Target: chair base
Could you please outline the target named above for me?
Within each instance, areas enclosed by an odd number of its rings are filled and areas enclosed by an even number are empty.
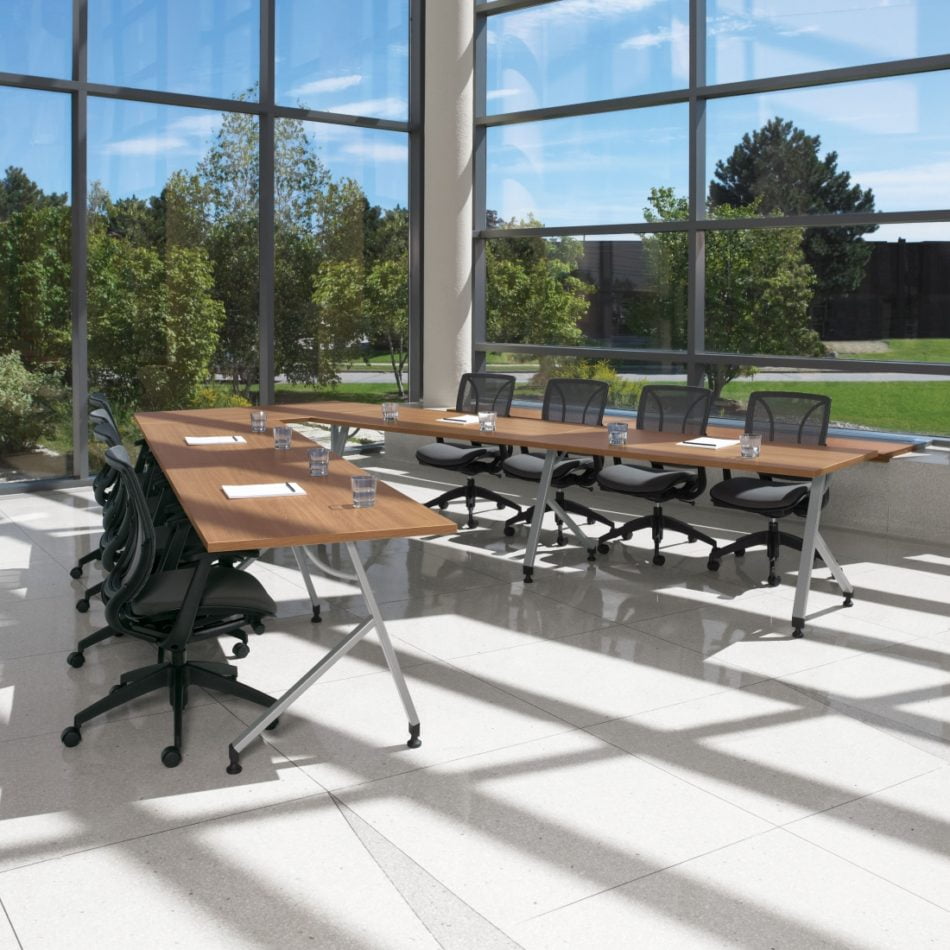
[[[168,689],[170,704],[173,710],[173,743],[162,751],[161,760],[166,767],[174,767],[180,764],[183,734],[183,713],[187,703],[189,687],[194,686],[210,689],[240,698],[265,707],[273,705],[276,700],[271,696],[236,680],[237,670],[227,664],[185,660],[184,652],[175,650],[169,660],[123,673],[118,684],[106,696],[77,713],[72,724],[62,732],[61,741],[68,747],[77,746],[81,740],[81,728],[84,723],[113,709],[156,690]]]
[[[769,586],[777,586],[780,581],[775,569],[781,546],[788,547],[798,551],[802,551],[803,541],[801,537],[779,530],[777,519],[770,518],[767,530],[746,534],[727,546],[712,550],[707,566],[710,570],[717,571],[722,557],[732,554],[741,558],[750,547],[765,546],[769,562],[769,574],[767,580]],[[821,560],[820,555],[816,550],[815,558]]]
[[[718,542],[706,533],[678,519],[664,514],[661,505],[655,504],[651,515],[639,517],[613,529],[599,539],[598,552],[605,555],[609,549],[608,542],[618,537],[627,540],[634,532],[650,526],[654,545],[653,563],[659,566],[665,564],[665,558],[660,552],[660,546],[665,530],[671,530],[686,535],[690,542],[700,540],[711,546],[710,558],[718,551]]]
[[[588,524],[600,523],[605,525],[612,530],[615,523],[595,510],[566,498],[563,489],[557,489],[554,502],[568,514],[573,514],[586,518]],[[515,525],[521,522],[530,524],[533,519],[536,506],[531,506],[505,522],[504,532],[506,536],[513,536],[515,532]],[[565,543],[563,529],[563,520],[555,513],[557,534],[555,544],[562,547]],[[550,505],[545,505],[545,513],[555,511]]]
[[[468,518],[466,524],[467,528],[474,528],[477,524],[474,514],[475,503],[478,498],[494,502],[499,509],[506,507],[514,508],[519,514],[523,511],[520,505],[489,489],[476,485],[474,478],[469,476],[465,485],[447,491],[433,499],[424,503],[426,507],[437,507],[444,510],[451,501],[461,498],[465,500],[468,513]]]

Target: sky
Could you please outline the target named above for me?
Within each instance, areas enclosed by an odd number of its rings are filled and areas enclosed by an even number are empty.
[[[668,185],[686,194],[688,125],[684,103],[646,109],[493,128],[488,135],[488,205],[504,217],[563,226],[640,221],[651,186]],[[822,138],[822,154],[832,149],[855,182],[873,189],[878,211],[950,209],[950,72],[712,100],[707,105],[707,179],[743,136],[777,115]],[[688,0],[565,0],[489,18],[487,108],[492,113],[683,88],[688,78]],[[726,82],[950,52],[950,0],[707,0],[707,81]],[[89,78],[99,82],[223,97],[254,96],[258,67],[257,0],[90,0]],[[277,97],[283,104],[402,120],[407,119],[408,0],[277,0]],[[221,119],[217,112],[91,98],[89,109],[89,175],[115,196],[155,194],[175,169],[192,170],[206,152]],[[0,88],[0,168],[19,164],[48,191],[68,191],[69,98],[58,94]],[[407,151],[403,134],[310,123],[307,130],[332,175],[358,180],[371,201],[387,207],[406,203]],[[0,41],[0,70],[69,75],[69,0],[4,0],[5,26]],[[875,238],[950,239],[950,225],[903,225],[880,230]]]

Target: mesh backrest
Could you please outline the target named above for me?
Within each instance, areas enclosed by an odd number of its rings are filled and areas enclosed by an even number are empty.
[[[89,412],[89,423],[92,428],[93,434],[96,439],[110,446],[121,445],[121,437],[114,423],[111,413],[104,409],[98,408]]]
[[[762,435],[764,441],[809,445],[825,445],[830,415],[831,397],[811,393],[762,391],[752,393],[749,398],[745,424],[745,432]]]
[[[672,431],[692,436],[705,434],[713,395],[711,390],[699,387],[668,385],[650,385],[643,388],[639,401],[637,413],[637,428],[650,431]]]
[[[104,393],[92,393],[87,396],[88,404],[92,410],[101,410],[106,416],[113,427],[118,431],[118,423],[108,398]]]
[[[509,416],[514,391],[515,377],[507,374],[479,373],[467,373],[461,377],[457,398],[456,411],[471,413],[482,411],[494,411],[499,416]]]
[[[570,423],[590,425],[601,425],[607,401],[609,386],[607,382],[589,379],[555,378],[548,381],[545,391],[542,410],[542,417],[547,420]]]

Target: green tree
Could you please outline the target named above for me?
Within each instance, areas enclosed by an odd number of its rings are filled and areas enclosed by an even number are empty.
[[[809,324],[809,309],[816,281],[803,252],[801,229],[783,228],[707,232],[705,266],[705,348],[724,353],[777,354],[818,356],[824,354],[824,346]],[[686,306],[687,248],[685,232],[659,232],[643,241],[655,284],[662,289],[653,305],[645,305],[639,316],[642,331],[653,332],[660,320],[668,325],[673,347],[686,348]],[[687,198],[676,196],[672,188],[651,189],[650,206],[644,210],[646,221],[684,221],[688,213]],[[741,372],[740,365],[709,365],[706,371],[708,384],[718,396],[724,386]],[[736,208],[724,206],[718,210],[719,217],[738,218],[753,216],[759,212],[758,202]]]
[[[728,158],[718,161],[709,188],[710,207],[719,216],[723,207],[757,207],[760,215],[780,215],[873,212],[876,205],[872,191],[852,182],[849,172],[838,169],[838,154],[833,150],[821,157],[821,138],[807,134],[791,122],[775,117],[758,130],[744,136]],[[861,237],[877,229],[873,226],[864,226],[806,229],[803,241],[805,257],[815,273],[816,281],[813,314],[823,320],[830,298],[853,291],[862,280],[872,248]]]

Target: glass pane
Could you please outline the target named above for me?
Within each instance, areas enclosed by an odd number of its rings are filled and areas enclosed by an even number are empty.
[[[687,105],[677,105],[489,128],[487,139],[487,205],[497,226],[524,224],[559,226],[643,221],[652,188],[673,187],[685,194],[688,171],[688,136]]]
[[[903,211],[950,207],[950,177],[947,173],[947,156],[950,151],[950,122],[944,105],[950,96],[950,72],[935,73],[715,100],[707,103],[708,163],[711,202],[747,205],[759,198],[758,212],[766,214],[852,211]]]
[[[488,341],[598,347],[620,347],[640,350],[686,348],[686,297],[685,272],[672,274],[660,246],[671,241],[686,246],[684,233],[645,236],[621,236],[598,239],[575,238],[502,238],[486,241],[487,292],[486,297]],[[646,357],[623,357],[628,370],[638,367],[655,371],[657,366]]]
[[[58,78],[71,78],[72,18],[72,0],[5,0],[2,6],[3,25],[0,31],[0,71],[29,74]]]
[[[708,82],[724,83],[947,53],[946,37],[950,31],[950,7],[942,0],[902,0],[893,3],[876,0],[770,0],[707,0]]]
[[[132,4],[116,0],[89,0],[88,71],[91,82],[221,98],[257,98],[259,71],[259,10],[257,0],[230,0],[225,4],[215,0],[145,0]]]
[[[349,367],[370,370],[372,363],[383,374],[384,395],[404,396],[408,353],[408,142],[406,134],[277,119],[277,187],[275,307],[277,389],[279,399],[313,398],[313,386],[333,385]]]
[[[279,104],[331,112],[370,116],[403,121],[408,120],[408,0],[325,0],[317,5],[311,0],[276,0],[276,97]]]
[[[90,387],[106,391],[127,419],[132,411],[246,403],[258,378],[258,119],[247,116],[91,98],[89,102],[89,257],[88,286]]]
[[[5,117],[0,129],[0,224],[0,419],[0,482],[70,475],[72,471],[70,265],[69,157],[70,104],[68,95],[7,88],[0,89],[0,113]]]
[[[660,0],[650,3],[634,0],[598,4],[585,0],[564,0],[489,18],[487,29],[487,112],[492,114],[670,90],[688,85],[689,41],[689,0]]]

